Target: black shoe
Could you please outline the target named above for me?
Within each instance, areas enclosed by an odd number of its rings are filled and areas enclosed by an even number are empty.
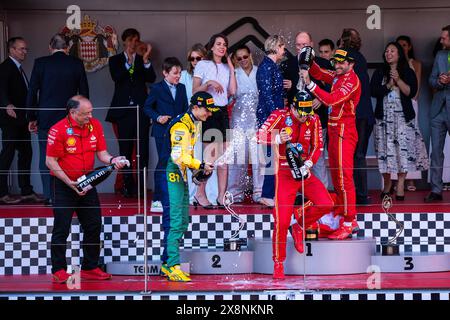
[[[48,206],[52,206],[52,200],[49,198],[45,199],[44,200],[44,205]]]
[[[380,195],[381,200],[383,200],[385,196],[387,196],[391,197],[391,192],[381,192]]]
[[[356,204],[359,205],[369,205],[371,202],[371,198],[366,196],[367,197],[357,197],[356,200]]]
[[[32,194],[26,195],[22,195],[21,197],[21,201],[24,202],[40,203],[44,203],[46,199],[43,198],[38,195],[34,192],[30,193]]]
[[[19,198],[15,198],[10,196],[10,195],[7,194],[1,197],[0,198],[0,204],[10,205],[15,204],[17,204],[21,202],[21,199]]]
[[[217,208],[220,209],[225,209],[225,206],[219,202],[219,201],[218,197],[216,200],[217,204]]]
[[[443,199],[442,194],[434,193],[435,192],[431,192],[424,198],[424,202],[427,203],[431,203],[437,201],[442,201]]]
[[[215,206],[210,203],[207,205],[203,205],[199,202],[195,196],[194,197],[193,204],[195,209],[197,209],[197,205],[198,207],[199,205],[204,209],[208,210],[215,209]]]
[[[128,188],[124,187],[122,190],[122,195],[126,198],[136,198],[137,196],[137,195],[136,191],[132,188]]]
[[[395,199],[398,201],[404,201],[405,200],[405,196],[403,195],[404,196],[396,195],[395,194]]]

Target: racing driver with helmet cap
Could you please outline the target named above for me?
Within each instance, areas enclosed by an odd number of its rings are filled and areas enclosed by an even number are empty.
[[[291,230],[296,250],[303,254],[303,228],[308,229],[317,225],[317,220],[332,209],[333,202],[328,192],[321,181],[309,171],[318,159],[323,149],[322,131],[319,116],[315,114],[312,105],[312,96],[304,90],[295,95],[293,102],[289,108],[274,111],[260,128],[257,133],[258,143],[275,145],[276,153],[275,206],[273,210],[274,228],[272,239],[274,268],[273,279],[284,279],[284,268],[283,263],[286,257],[286,246],[287,232],[289,228],[293,211],[297,223],[293,224]],[[297,192],[302,192],[308,200],[302,209],[294,210],[294,206]],[[295,148],[294,153],[299,155],[294,164],[286,156],[289,148]],[[292,164],[300,166],[301,177],[297,177],[291,169]],[[303,227],[303,213],[305,224]]]

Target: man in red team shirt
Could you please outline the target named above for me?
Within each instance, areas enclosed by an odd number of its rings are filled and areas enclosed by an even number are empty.
[[[321,102],[329,107],[328,135],[329,139],[328,150],[330,171],[335,191],[337,195],[337,213],[344,216],[343,222],[337,230],[330,235],[329,239],[341,240],[351,237],[353,229],[357,229],[356,214],[356,199],[353,175],[353,157],[358,139],[355,121],[355,114],[361,93],[360,81],[353,69],[354,59],[349,51],[340,49],[335,52],[332,60],[336,72],[321,69],[314,61],[309,70],[300,70],[301,75],[305,81],[308,90],[318,98]],[[326,92],[310,80],[309,74],[316,79],[332,84],[331,92]]]
[[[101,213],[99,200],[96,189],[80,192],[76,187],[78,178],[94,169],[95,155],[105,164],[114,164],[119,170],[126,164],[121,160],[125,157],[113,157],[108,152],[101,123],[96,119],[92,118],[92,105],[88,99],[82,96],[75,96],[68,100],[67,106],[68,116],[51,127],[48,134],[46,164],[51,171],[52,179],[52,195],[54,218],[54,224],[51,243],[51,254],[53,281],[59,283],[65,283],[69,280],[71,275],[67,273],[67,264],[65,255],[67,238],[69,236],[73,212],[76,212],[84,233],[83,244],[83,259],[80,275],[82,279],[105,280],[112,276],[104,272],[98,266],[100,251]]]
[[[283,263],[286,257],[286,244],[287,234],[293,211],[297,222],[292,227],[292,235],[294,239],[295,247],[298,252],[303,253],[303,229],[315,228],[317,220],[332,209],[333,202],[328,192],[320,180],[309,171],[317,161],[323,148],[322,131],[319,116],[314,114],[311,95],[305,92],[298,92],[294,98],[291,107],[274,111],[257,132],[258,143],[277,145],[276,158],[275,206],[273,212],[274,221],[273,242],[274,279],[284,279],[284,270]],[[305,172],[304,181],[294,179],[286,157],[286,144],[287,140],[299,150],[302,150],[301,155],[304,164],[300,171]],[[302,192],[308,200],[301,210],[293,210],[297,192]],[[302,215],[304,215],[305,224],[303,227],[303,220]]]

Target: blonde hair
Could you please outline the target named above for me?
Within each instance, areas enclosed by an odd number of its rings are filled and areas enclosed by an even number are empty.
[[[202,44],[198,43],[195,43],[189,50],[187,56],[187,62],[188,60],[187,68],[186,68],[188,73],[191,75],[193,74],[194,70],[194,69],[191,62],[189,60],[190,57],[193,52],[196,52],[202,55],[203,59],[205,57],[207,52],[205,48]]]
[[[278,48],[286,44],[284,37],[280,35],[272,35],[267,38],[264,44],[265,53],[268,54],[276,54]]]

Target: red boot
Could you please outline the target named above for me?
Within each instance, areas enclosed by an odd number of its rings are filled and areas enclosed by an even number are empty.
[[[334,232],[330,235],[328,237],[329,239],[336,240],[344,240],[348,238],[351,238],[352,234],[352,226],[345,226],[344,224],[340,224],[342,225]]]
[[[294,240],[294,244],[296,249],[299,253],[303,253],[304,252],[303,235],[303,231],[302,227],[298,224],[295,224],[291,226],[291,233]]]
[[[274,264],[273,279],[276,279],[281,280],[285,279],[284,271],[284,267],[282,262],[275,262]]]
[[[360,229],[357,221],[356,218],[352,221],[352,232],[353,234],[357,234]]]

